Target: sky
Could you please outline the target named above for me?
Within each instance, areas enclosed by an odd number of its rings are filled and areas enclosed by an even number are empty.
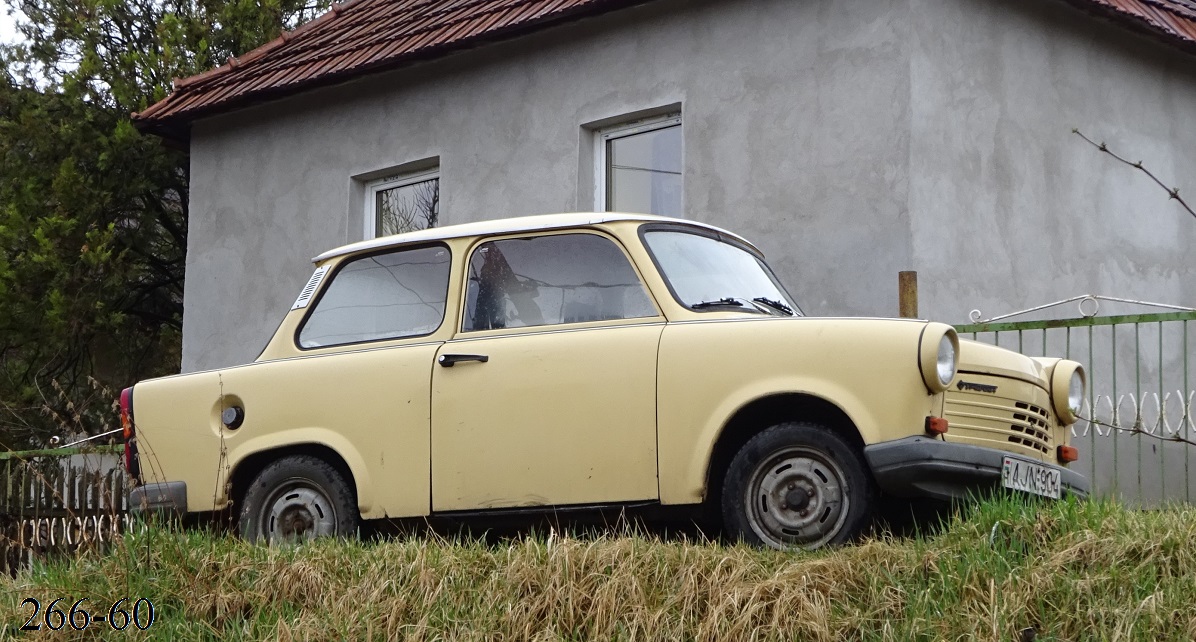
[[[9,8],[6,3],[0,3],[0,42],[5,43],[12,43],[16,38],[15,21],[13,16],[8,15]]]

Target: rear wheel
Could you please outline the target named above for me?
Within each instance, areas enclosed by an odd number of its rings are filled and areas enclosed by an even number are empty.
[[[340,473],[323,459],[304,455],[292,455],[277,460],[262,470],[254,480],[245,494],[239,517],[239,528],[243,537],[251,542],[262,541],[273,543],[285,541],[303,541],[325,536],[346,536],[356,533],[359,517],[353,492]]]
[[[875,486],[870,473],[856,450],[839,435],[820,425],[808,423],[784,423],[769,428],[751,438],[734,457],[726,473],[721,500],[724,524],[730,536],[752,544],[781,549],[803,548],[808,549],[846,542],[858,535],[869,522],[876,500]]]

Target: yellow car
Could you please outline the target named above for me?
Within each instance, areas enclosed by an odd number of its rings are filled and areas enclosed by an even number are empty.
[[[1035,358],[960,339],[949,325],[919,320],[805,317],[752,244],[729,231],[690,221],[644,215],[586,213],[515,218],[430,229],[352,244],[316,256],[314,273],[259,358],[251,364],[139,382],[121,394],[128,468],[141,485],[129,495],[134,509],[203,513],[232,509],[243,536],[256,541],[354,533],[362,520],[427,516],[493,515],[514,510],[686,505],[717,507],[729,536],[777,548],[812,548],[846,541],[866,526],[882,495],[958,498],[972,489],[1003,486],[1038,495],[1087,494],[1088,481],[1067,466],[1077,456],[1068,439],[1086,384],[1080,363]]]

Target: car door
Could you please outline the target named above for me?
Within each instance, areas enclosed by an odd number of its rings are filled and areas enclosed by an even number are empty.
[[[432,379],[432,503],[434,512],[522,506],[596,504],[658,498],[656,443],[656,357],[664,320],[622,248],[611,238],[595,232],[571,232],[489,240],[475,245],[469,258],[460,333],[440,348]]]
[[[280,360],[226,372],[225,391],[243,396],[247,423],[257,417],[267,417],[289,442],[324,444],[338,451],[356,471],[363,517],[426,515],[429,511],[429,471],[430,372],[440,342],[433,339],[445,320],[452,256],[446,244],[433,243],[394,248],[350,258],[328,276],[331,280],[314,301],[294,337],[306,357]]]

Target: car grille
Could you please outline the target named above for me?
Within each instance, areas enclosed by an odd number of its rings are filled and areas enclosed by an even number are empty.
[[[1013,413],[1011,428],[1014,433],[1007,438],[1011,442],[1030,446],[1044,453],[1050,453],[1050,445],[1049,416],[1047,411],[1037,406],[1021,402],[1015,404],[1017,409],[1025,411]]]
[[[1040,391],[1042,398],[1031,402],[997,396],[993,394],[949,390],[947,394],[944,416],[948,419],[951,434],[978,440],[1004,442],[1024,447],[1043,454],[1050,454],[1053,449],[1053,426],[1044,391]]]

